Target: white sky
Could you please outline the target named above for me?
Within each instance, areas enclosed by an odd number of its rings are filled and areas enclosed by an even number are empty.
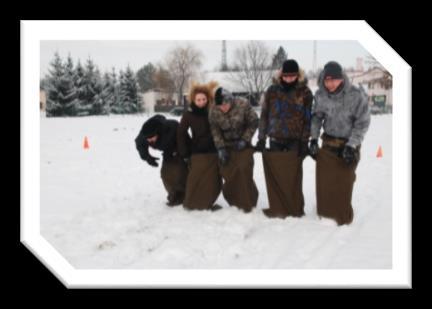
[[[149,62],[155,63],[162,62],[168,51],[177,45],[181,45],[187,42],[191,44],[204,54],[202,70],[213,70],[220,65],[221,59],[222,41],[206,41],[99,41],[94,40],[90,41],[41,41],[40,48],[41,76],[45,75],[55,52],[59,53],[64,60],[70,52],[75,64],[79,58],[83,64],[90,56],[103,73],[115,66],[117,72],[129,65],[135,71]],[[330,60],[338,61],[343,67],[356,67],[356,58],[361,57],[365,58],[369,53],[356,41],[317,41],[317,67],[321,67]],[[273,55],[281,45],[288,54],[289,58],[297,60],[300,66],[307,71],[312,69],[313,55],[313,41],[306,40],[302,41],[264,41]],[[247,43],[247,41],[227,41],[227,58],[228,64],[232,63],[235,49]]]

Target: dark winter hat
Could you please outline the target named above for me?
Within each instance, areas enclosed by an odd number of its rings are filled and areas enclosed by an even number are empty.
[[[164,116],[160,115],[155,115],[146,121],[143,126],[141,131],[144,137],[147,138],[157,135],[159,132],[163,122],[166,118]]]
[[[233,99],[233,95],[228,91],[225,89],[221,87],[220,87],[216,90],[214,98],[215,102],[215,105],[220,105],[224,103],[224,102],[231,103],[232,103]]]
[[[329,61],[324,67],[324,79],[343,79],[342,68],[340,64],[334,61]]]
[[[295,60],[289,59],[291,60],[285,60],[282,67],[282,73],[285,74],[298,74],[299,72],[299,68],[298,64]]]

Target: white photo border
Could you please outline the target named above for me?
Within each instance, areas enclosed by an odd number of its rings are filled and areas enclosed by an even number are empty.
[[[21,44],[21,206],[21,242],[49,268],[65,286],[70,288],[125,287],[337,287],[385,287],[408,288],[412,287],[411,265],[412,261],[411,232],[411,103],[411,68],[375,30],[364,21],[26,21],[22,20],[20,24]],[[81,270],[73,268],[40,234],[40,120],[39,101],[40,61],[40,41],[46,40],[210,40],[356,40],[393,75],[393,127],[392,132],[393,144],[392,183],[392,269],[386,270],[248,270],[150,270],[146,269],[130,270]],[[291,32],[284,29],[296,29]]]

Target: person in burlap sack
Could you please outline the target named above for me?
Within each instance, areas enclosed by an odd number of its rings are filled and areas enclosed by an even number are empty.
[[[217,151],[213,141],[208,118],[208,110],[213,98],[214,89],[218,86],[216,82],[210,82],[206,84],[192,83],[188,96],[189,106],[188,110],[182,116],[177,132],[177,142],[179,154],[188,164],[189,170],[186,187],[186,193],[183,205],[186,209],[193,210],[216,210],[222,207],[214,204],[218,197],[222,189],[222,180],[219,172]],[[191,130],[191,135],[187,132]]]
[[[338,225],[349,224],[353,221],[354,215],[352,204],[352,194],[356,176],[355,172],[360,160],[360,152],[361,144],[370,125],[370,110],[366,93],[360,88],[352,85],[339,63],[332,61],[326,64],[318,79],[319,88],[315,94],[315,102],[312,109],[311,132],[311,140],[309,146],[309,151],[312,157],[316,159],[316,184],[317,212],[319,216],[334,219]],[[321,128],[323,128],[322,141],[322,148],[318,144]]]
[[[308,153],[308,141],[310,134],[310,121],[313,96],[311,91],[307,85],[307,80],[303,71],[294,59],[284,61],[281,69],[271,85],[264,94],[260,120],[258,139],[255,149],[262,152],[264,170],[269,204],[269,208],[262,211],[269,217],[275,217],[284,218],[288,216],[300,217],[304,215],[304,199],[302,186],[303,170],[303,161]],[[270,150],[265,149],[267,136],[270,138]]]
[[[251,140],[258,126],[258,117],[248,101],[235,98],[230,92],[220,86],[216,91],[214,97],[214,105],[210,108],[209,117],[210,127],[214,142],[218,152],[219,169],[223,180],[222,192],[225,199],[231,206],[235,206],[248,213],[256,206],[258,198],[258,191],[253,176],[254,159],[253,158],[254,150],[251,144]]]
[[[161,115],[155,115],[147,120],[143,125],[138,135],[135,140],[136,147],[142,160],[146,161],[151,166],[158,167],[157,158],[149,154],[149,147],[159,150],[163,152],[163,158],[161,170],[161,176],[163,184],[168,194],[166,206],[176,206],[182,204],[185,196],[186,186],[186,182],[188,171],[187,166],[183,159],[179,156],[177,148],[177,133],[178,121],[174,120],[168,119]]]

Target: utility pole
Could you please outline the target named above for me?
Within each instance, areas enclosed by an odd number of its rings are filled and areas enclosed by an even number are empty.
[[[228,67],[227,66],[227,57],[226,46],[226,42],[224,39],[222,42],[222,56],[221,67],[221,71],[227,71]]]
[[[313,42],[313,63],[312,68],[313,74],[316,74],[317,66],[317,42],[315,39]]]

